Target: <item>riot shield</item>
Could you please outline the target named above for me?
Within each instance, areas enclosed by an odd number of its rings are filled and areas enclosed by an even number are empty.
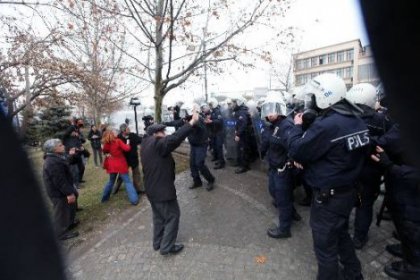
[[[225,138],[224,144],[226,152],[225,156],[226,160],[234,164],[235,166],[237,163],[237,156],[238,158],[237,149],[237,144],[235,141],[235,129],[236,121],[232,116],[228,116],[228,117],[224,119],[224,128]]]

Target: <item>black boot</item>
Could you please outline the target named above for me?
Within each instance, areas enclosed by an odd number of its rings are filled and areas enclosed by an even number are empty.
[[[363,248],[366,244],[368,240],[368,238],[367,237],[363,238],[357,237],[355,236],[353,239],[354,247],[359,250]]]
[[[414,266],[402,261],[398,262],[394,262],[389,265],[385,265],[384,272],[389,276],[396,279],[402,279],[407,280],[416,279],[420,279],[420,267]]]
[[[189,189],[194,189],[200,187],[202,187],[202,182],[194,182],[192,186],[189,187]]]
[[[290,238],[291,236],[291,235],[290,231],[283,231],[281,230],[277,227],[273,228],[268,229],[267,233],[269,237],[279,239]]]
[[[235,170],[236,175],[237,174],[239,174],[247,172],[249,169],[250,168],[245,167],[241,167]]]
[[[225,167],[225,163],[224,162],[222,163],[218,162],[220,163],[217,163],[214,167],[214,169],[223,169]]]
[[[397,257],[402,258],[403,258],[402,248],[401,244],[389,244],[384,248],[386,248],[386,252],[387,251],[391,254]]]

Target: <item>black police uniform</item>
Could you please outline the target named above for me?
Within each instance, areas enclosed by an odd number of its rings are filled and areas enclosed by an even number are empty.
[[[250,158],[250,147],[249,140],[250,134],[249,134],[251,123],[250,116],[248,112],[248,108],[242,104],[241,106],[237,106],[234,110],[234,117],[236,121],[235,128],[235,136],[239,137],[239,140],[237,144],[238,161],[239,169],[234,172],[241,173],[249,170]]]
[[[208,168],[205,163],[208,145],[208,131],[202,117],[200,117],[199,121],[193,126],[193,130],[188,137],[188,141],[190,144],[190,165],[191,175],[193,179],[195,187],[202,185],[202,181],[200,176],[200,172],[209,183],[214,183],[215,179]]]
[[[330,279],[340,279],[339,260],[343,266],[343,274],[350,279],[362,279],[360,263],[356,255],[353,244],[348,232],[349,217],[356,200],[356,188],[355,184],[359,176],[366,157],[364,146],[369,145],[368,129],[362,120],[350,113],[349,105],[344,101],[334,105],[321,116],[317,118],[311,126],[304,132],[301,125],[295,126],[290,133],[289,148],[289,155],[296,161],[302,164],[305,168],[304,179],[312,188],[314,192],[314,197],[311,207],[310,226],[311,224],[315,252],[318,262],[318,274],[317,279],[323,280]]]
[[[353,239],[356,249],[361,249],[367,241],[369,228],[372,222],[373,210],[373,205],[377,198],[380,192],[381,177],[383,173],[380,167],[371,160],[369,155],[367,160],[366,160],[359,179],[360,186],[359,187],[360,205],[356,208],[354,226],[354,235]],[[365,105],[359,105],[364,111],[361,117],[365,122],[369,130],[370,138],[374,141],[371,141],[371,151],[374,151],[376,144],[375,139],[383,135],[386,131],[390,129],[390,122],[386,115],[377,112],[373,109]]]
[[[400,136],[399,124],[394,124],[390,130],[377,140],[378,145],[385,149],[391,163],[387,165],[387,169],[385,175],[386,201],[398,234],[400,238],[403,258],[404,262],[393,263],[385,267],[385,272],[392,277],[399,279],[420,279],[420,170],[407,164],[404,158],[404,151]]]
[[[269,170],[268,174],[269,180],[269,186],[268,186],[270,194],[274,199],[279,211],[279,232],[283,234],[288,233],[290,236],[290,230],[292,222],[293,210],[293,195],[292,172],[288,165],[289,160],[288,155],[288,140],[290,132],[295,126],[286,119],[280,117],[264,131],[265,138],[264,136],[261,146],[261,151],[262,157],[266,157],[269,164]]]
[[[224,120],[220,110],[220,106],[216,106],[218,107],[213,108],[210,119],[212,120],[211,127],[211,138],[213,141],[213,157],[217,160],[217,164],[216,168],[219,167],[224,167],[225,163],[224,155],[223,151],[224,135]]]

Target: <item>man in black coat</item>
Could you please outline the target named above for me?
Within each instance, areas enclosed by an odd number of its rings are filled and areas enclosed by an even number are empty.
[[[171,154],[185,139],[193,130],[192,126],[199,120],[198,112],[194,112],[191,120],[178,129],[174,134],[167,136],[165,133],[165,125],[159,124],[154,124],[149,127],[147,131],[147,136],[142,140],[141,156],[141,160],[143,168],[145,189],[153,211],[153,247],[156,251],[160,249],[160,253],[163,255],[179,253],[185,247],[181,244],[175,244],[178,232],[180,213],[174,182],[175,180],[175,163]]]
[[[57,235],[62,240],[64,240],[78,236],[78,232],[70,232],[70,229],[75,226],[74,221],[75,209],[77,192],[73,183],[73,179],[65,152],[65,147],[59,139],[51,139],[44,142],[45,159],[43,169],[43,178],[47,191],[47,193],[53,204],[53,217]],[[72,149],[70,153],[74,154],[74,149]]]

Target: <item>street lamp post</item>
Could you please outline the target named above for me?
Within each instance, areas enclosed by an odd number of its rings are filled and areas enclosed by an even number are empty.
[[[137,136],[139,134],[138,129],[137,112],[136,110],[137,106],[141,105],[141,104],[140,100],[136,97],[132,97],[130,100],[129,106],[130,105],[134,106],[135,122]]]

